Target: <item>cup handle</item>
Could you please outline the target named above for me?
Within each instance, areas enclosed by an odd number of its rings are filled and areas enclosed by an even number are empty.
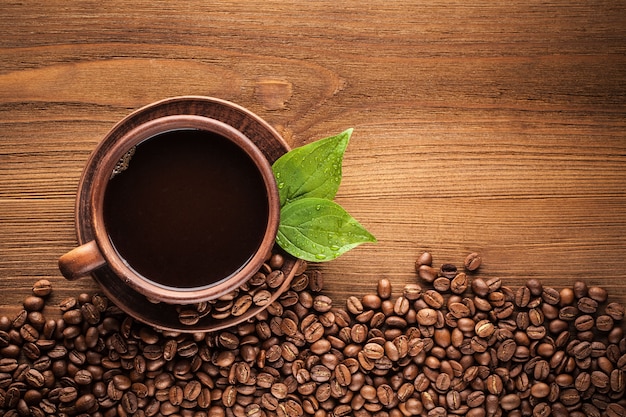
[[[87,275],[96,269],[104,265],[106,262],[95,240],[93,240],[71,250],[60,257],[58,262],[60,271],[65,278],[69,280],[74,280],[83,277]]]

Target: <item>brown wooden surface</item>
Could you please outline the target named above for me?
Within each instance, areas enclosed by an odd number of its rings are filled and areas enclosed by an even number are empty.
[[[0,314],[12,314],[37,278],[50,278],[56,291],[53,301],[97,287],[91,279],[68,283],[57,271],[57,257],[76,245],[74,202],[78,179],[90,153],[114,123],[136,108],[166,97],[187,94],[208,95],[230,100],[251,109],[276,127],[293,147],[354,127],[355,131],[344,162],[344,179],[336,199],[379,239],[378,245],[365,245],[322,267],[328,293],[340,298],[373,290],[378,277],[390,277],[398,292],[402,283],[415,281],[413,262],[424,249],[433,252],[436,265],[446,262],[461,264],[466,254],[476,250],[484,256],[483,277],[501,276],[512,287],[533,276],[559,288],[581,278],[607,287],[613,300],[626,301],[626,4],[625,0],[489,1],[324,1],[302,2],[274,1],[69,1],[6,1],[0,11]]]

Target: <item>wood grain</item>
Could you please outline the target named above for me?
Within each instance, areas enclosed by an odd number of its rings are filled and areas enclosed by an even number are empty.
[[[5,1],[0,12],[0,241],[0,314],[14,314],[36,278],[52,279],[55,290],[52,303],[77,292],[98,290],[93,281],[66,282],[57,271],[56,258],[76,245],[74,211],[76,187],[89,154],[114,123],[138,107],[166,97],[187,94],[208,95],[230,100],[251,109],[276,127],[293,147],[352,127],[356,128],[344,162],[344,178],[337,200],[379,238],[377,245],[365,245],[323,266],[327,292],[341,301],[348,294],[373,290],[378,277],[389,277],[398,293],[403,284],[416,280],[413,263],[421,251],[432,251],[436,264],[451,262],[460,265],[468,252],[479,251],[485,260],[479,274],[504,278],[511,287],[532,276],[559,288],[580,279],[607,287],[613,299],[626,303],[626,4],[625,0],[478,1],[340,2],[238,1],[136,2],[57,1],[37,2]]]

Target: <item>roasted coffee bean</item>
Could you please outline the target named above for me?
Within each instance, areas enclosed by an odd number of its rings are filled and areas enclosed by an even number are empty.
[[[123,410],[127,413],[132,414],[137,412],[139,403],[138,399],[135,393],[128,391],[122,397],[120,402]]]
[[[543,382],[535,382],[530,388],[530,394],[534,397],[538,399],[542,399],[547,397],[550,393],[550,386],[547,384]]]
[[[446,373],[440,373],[435,380],[434,384],[434,388],[439,392],[445,393],[450,388],[451,382],[451,376]]]
[[[487,389],[491,394],[496,395],[500,395],[504,387],[503,382],[500,376],[496,374],[490,374],[486,379],[485,384]]]
[[[32,291],[33,295],[34,295],[38,297],[45,297],[49,295],[52,291],[52,286],[49,280],[45,279],[40,279],[33,284]]]
[[[84,321],[92,325],[97,324],[100,320],[100,312],[92,303],[88,302],[81,305],[80,311],[83,317]]]
[[[372,310],[376,310],[380,308],[382,303],[381,297],[376,294],[367,294],[362,297],[361,301],[363,306],[368,309]],[[421,288],[420,290],[420,296],[421,294]]]
[[[35,295],[31,295],[33,296],[29,296],[24,299],[23,304],[24,309],[28,312],[36,311],[40,311],[43,309],[45,301],[43,298]]]
[[[571,354],[577,359],[581,360],[586,358],[590,356],[592,352],[592,350],[591,343],[586,341],[581,341],[575,345],[571,350]]]
[[[363,312],[363,304],[362,304],[360,299],[355,296],[349,296],[346,301],[346,306],[348,311],[353,314],[357,315]]]
[[[305,340],[310,343],[314,343],[322,339],[325,331],[324,325],[320,322],[314,322],[307,326],[303,330],[303,335]]]
[[[416,270],[422,265],[432,266],[433,258],[432,259],[432,254],[428,252],[423,252],[416,260],[415,262]]]
[[[178,315],[178,319],[180,323],[186,326],[191,326],[195,325],[199,322],[201,317],[199,312],[194,309],[182,309]]]
[[[27,323],[20,327],[19,333],[23,341],[34,343],[39,337],[39,333],[34,327]]]
[[[543,291],[543,287],[542,283],[538,280],[533,278],[527,280],[525,285],[530,291],[532,296],[536,297],[541,296]]]
[[[608,296],[608,295],[607,291],[603,288],[596,286],[591,286],[593,287],[589,287],[587,292],[587,296],[596,301],[599,303],[603,303],[607,300]]]
[[[132,383],[131,379],[127,376],[123,374],[118,374],[113,376],[111,381],[114,387],[119,390],[121,391],[125,391],[131,388]]]
[[[575,320],[579,313],[579,311],[577,307],[573,306],[566,306],[559,310],[559,316],[558,316],[560,320],[568,321],[572,321]]]
[[[461,318],[465,317],[469,317],[471,312],[469,308],[464,304],[460,302],[452,302],[448,307],[448,309],[451,314],[458,319]]]
[[[626,387],[626,372],[622,370],[618,369],[613,369],[610,374],[610,387],[612,391],[618,393],[623,392]]]
[[[477,323],[475,327],[475,331],[476,335],[482,338],[489,338],[495,331],[496,330],[494,325],[488,320],[482,320]]]
[[[567,287],[560,289],[560,300],[559,305],[562,307],[566,306],[571,305],[574,303],[576,296],[575,298],[575,293],[573,289],[568,287]]]
[[[482,263],[482,258],[479,253],[473,252],[475,253],[471,253],[465,258],[464,262],[464,266],[467,270],[472,271],[474,271],[478,269]]]
[[[428,308],[423,308],[419,310],[418,309],[416,318],[418,323],[421,325],[426,326],[434,325],[437,321],[437,313],[434,309]]]
[[[587,294],[588,289],[587,284],[583,281],[576,281],[573,286],[573,290],[575,297],[575,298],[579,299],[584,297],[588,295]]]
[[[539,340],[544,338],[546,334],[546,330],[544,326],[528,326],[526,330],[526,333],[530,339],[535,340]]]
[[[492,293],[499,290],[502,286],[502,282],[501,278],[497,277],[493,277],[495,278],[491,278],[486,281],[485,282],[489,288],[489,292]]]
[[[92,394],[85,394],[77,399],[75,404],[75,408],[78,413],[83,413],[87,412],[93,408],[97,403],[95,396]]]
[[[287,396],[289,391],[287,385],[283,383],[278,382],[273,384],[270,388],[270,392],[273,396],[279,400],[284,400]]]
[[[584,392],[588,390],[590,388],[591,384],[591,378],[590,374],[584,371],[579,373],[576,377],[574,381],[574,387],[580,392]]]
[[[170,339],[166,341],[165,342],[162,348],[162,358],[166,361],[171,361],[175,356],[177,352],[178,346],[178,342],[174,339]],[[221,343],[221,338],[220,341]]]
[[[502,362],[508,362],[514,357],[517,347],[516,342],[512,339],[506,339],[499,345],[496,351],[497,358]]]
[[[410,301],[414,301],[420,298],[422,293],[422,289],[420,285],[416,284],[408,284],[403,287],[403,291],[402,293],[404,298]],[[369,300],[369,302],[366,302],[367,299],[365,295],[362,300],[362,305],[372,309],[377,309],[380,305],[380,300]],[[371,298],[372,295],[368,296]],[[374,301],[374,304],[371,302]]]
[[[531,299],[531,290],[526,286],[522,286],[516,291],[514,300],[516,305],[523,308],[528,306],[529,303]]]
[[[331,379],[332,374],[329,368],[324,365],[316,365],[311,368],[310,375],[312,380],[316,382],[326,382]]]
[[[530,323],[534,326],[539,326],[543,324],[545,316],[542,310],[537,308],[534,308],[529,310],[528,314]]]
[[[175,406],[179,406],[182,402],[184,399],[184,393],[182,388],[178,385],[174,385],[169,388],[167,398],[170,403]],[[124,398],[122,398],[122,403],[124,400]],[[234,405],[234,403],[230,405]]]
[[[383,346],[377,343],[369,343],[365,344],[362,351],[367,358],[375,360],[382,358],[385,354],[385,351]]]
[[[314,292],[320,292],[323,288],[323,277],[322,273],[318,270],[313,269],[315,270],[312,270],[308,273],[309,277],[309,289]],[[305,265],[307,264],[302,264]]]
[[[81,311],[78,309],[69,309],[63,313],[62,317],[65,323],[70,325],[74,325],[82,323],[83,317]]]
[[[457,268],[454,264],[446,263],[442,264],[439,271],[439,275],[446,278],[450,279],[454,278],[457,274]]]
[[[253,304],[260,307],[267,306],[271,301],[272,294],[270,291],[266,290],[262,290],[255,292],[252,298]]]
[[[510,317],[511,317],[514,312],[514,307],[513,303],[509,302],[505,302],[503,306],[499,307],[495,307],[493,310],[493,316],[498,320],[504,320]]]
[[[562,404],[566,406],[572,406],[577,404],[580,400],[580,396],[579,392],[575,389],[566,389],[561,392],[559,398]]]
[[[594,318],[590,315],[582,315],[577,318],[574,323],[575,327],[577,331],[582,332],[590,330],[594,327],[595,323],[595,322]]]
[[[252,371],[249,364],[245,362],[237,362],[234,366],[236,380],[241,384],[247,384],[250,380]]]
[[[595,325],[598,331],[608,332],[613,329],[614,323],[612,317],[608,315],[599,315],[595,320]]]
[[[625,315],[625,310],[624,306],[620,304],[615,302],[612,302],[607,305],[605,309],[605,313],[615,320],[618,321],[623,319]]]
[[[552,410],[549,404],[545,403],[546,402],[542,402],[538,404],[533,408],[532,413],[533,417],[547,417],[551,415],[552,414]]]
[[[231,407],[235,405],[237,398],[237,392],[236,387],[232,385],[228,385],[223,391],[221,397],[222,402],[224,406],[229,407]]]
[[[63,403],[69,403],[76,400],[78,396],[78,392],[76,388],[72,386],[66,386],[68,387],[60,388],[58,395],[58,400]]]
[[[382,384],[377,387],[376,391],[378,400],[383,406],[387,406],[391,405],[394,401],[396,396],[394,391],[389,384]]]
[[[45,382],[45,378],[43,374],[36,369],[32,368],[27,370],[24,377],[26,383],[30,386],[34,388],[39,388],[43,387]]]
[[[617,403],[611,403],[607,405],[605,412],[607,417],[622,417],[626,416],[626,409],[621,405]]]
[[[82,386],[86,386],[91,384],[93,380],[93,376],[91,372],[87,369],[79,369],[74,376],[74,380],[76,384]]]
[[[423,264],[418,267],[418,274],[419,278],[428,283],[432,283],[438,276],[439,270],[431,266],[426,264]],[[383,298],[382,295],[381,298]]]
[[[199,349],[196,343],[192,340],[185,340],[177,344],[177,355],[183,358],[187,358],[195,356],[198,353]]]
[[[423,293],[422,298],[426,303],[429,306],[434,309],[440,309],[444,304],[444,299],[442,295],[438,292],[434,290],[428,290]]]
[[[273,289],[281,286],[285,280],[285,275],[282,270],[278,269],[274,269],[271,273],[267,275],[266,280],[268,287]]]
[[[314,298],[313,303],[313,307],[315,311],[322,313],[329,312],[332,307],[332,300],[330,297],[323,295],[319,295]]]
[[[28,311],[27,311],[23,309],[16,314],[11,323],[12,326],[16,329],[18,329],[23,326],[26,321],[28,317]]]
[[[445,293],[449,291],[451,286],[451,279],[446,277],[439,277],[434,280],[432,284],[434,289],[439,292],[441,293]]]
[[[403,316],[408,313],[408,312],[410,308],[410,301],[404,297],[400,295],[396,300],[394,304],[393,310],[395,314],[399,316]]]
[[[483,279],[479,278],[474,278],[476,279],[473,279],[471,284],[471,288],[474,294],[479,297],[486,297],[489,292],[489,288],[485,281]]]
[[[519,407],[521,403],[521,399],[519,395],[515,393],[511,393],[503,396],[500,401],[501,408],[506,411],[510,411],[515,409]]]
[[[591,374],[591,384],[595,387],[599,389],[603,389],[609,386],[610,380],[609,381],[609,376],[605,373],[601,371],[593,371]]]
[[[579,299],[577,304],[578,310],[584,313],[590,314],[594,314],[597,310],[598,306],[598,302],[588,297],[583,297]]]
[[[469,280],[466,274],[460,271],[450,282],[450,291],[455,294],[460,294],[464,293],[467,289],[469,285]]]

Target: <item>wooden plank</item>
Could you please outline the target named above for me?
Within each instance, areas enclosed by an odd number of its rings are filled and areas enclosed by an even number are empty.
[[[132,110],[168,96],[188,94],[211,95],[237,102],[262,116],[278,129],[293,147],[354,127],[355,132],[344,162],[344,178],[337,200],[379,238],[378,244],[363,246],[330,263],[319,265],[326,278],[327,291],[340,302],[360,282],[362,292],[371,291],[380,277],[390,277],[396,290],[416,279],[412,264],[422,250],[432,251],[436,263],[461,263],[468,252],[480,251],[485,259],[480,275],[503,277],[508,285],[517,286],[530,276],[561,287],[581,278],[609,289],[612,298],[625,303],[626,235],[626,5],[625,1],[536,1],[330,2],[290,2],[280,1],[155,3],[143,0],[86,5],[55,0],[44,2],[8,2],[0,13],[0,217],[0,314],[14,314],[36,278],[52,279],[55,289],[52,303],[77,292],[98,290],[93,281],[66,282],[57,271],[56,258],[75,246],[74,197],[81,172],[92,150],[109,129]]]

